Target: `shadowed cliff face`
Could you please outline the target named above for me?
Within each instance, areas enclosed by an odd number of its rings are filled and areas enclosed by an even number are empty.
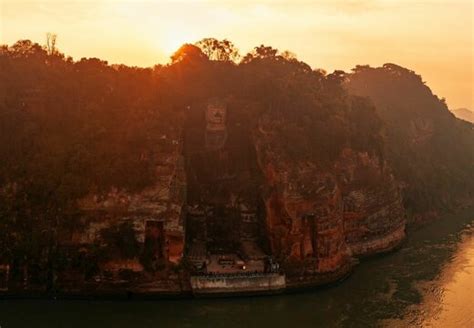
[[[193,271],[189,264],[194,256],[202,264],[203,257],[225,251],[267,263],[278,270],[278,262],[288,277],[326,277],[319,281],[330,282],[341,276],[332,273],[350,270],[352,257],[378,253],[394,248],[404,237],[405,215],[399,190],[399,179],[409,182],[392,143],[387,155],[383,133],[384,125],[401,125],[405,141],[412,154],[421,149],[426,156],[416,159],[415,164],[425,163],[421,171],[430,172],[430,160],[441,157],[447,139],[439,133],[446,125],[438,124],[450,116],[440,111],[439,119],[431,119],[427,108],[405,125],[385,108],[377,109],[365,98],[350,95],[342,86],[348,74],[338,71],[328,74],[268,47],[258,47],[239,64],[209,60],[196,46],[186,46],[172,64],[151,69],[112,67],[97,59],[74,62],[56,58],[57,66],[40,47],[27,42],[0,53],[0,59],[11,76],[28,76],[32,70],[38,73],[42,84],[27,78],[19,84],[8,82],[12,90],[0,104],[6,114],[2,122],[0,152],[9,160],[0,162],[1,197],[0,208],[2,230],[13,232],[1,237],[0,266],[10,267],[15,285],[29,287],[24,281],[34,277],[42,288],[58,274],[58,286],[77,288],[77,281],[114,290],[114,284],[127,284],[135,291],[185,291],[190,289],[182,277]],[[454,184],[467,177],[469,157],[452,171],[464,173],[445,177]],[[411,188],[424,188],[424,178],[414,179]],[[470,144],[466,138],[461,138],[456,155]],[[411,196],[404,204],[417,203],[417,193],[404,193]],[[456,121],[460,132],[473,128]],[[30,50],[41,56],[28,56]],[[378,116],[377,111],[392,114]],[[398,99],[395,91],[390,100]]]
[[[344,210],[343,209],[345,239],[353,255],[360,256],[366,256],[390,250],[397,246],[405,236],[406,215],[398,185],[393,176],[387,163],[382,162],[382,158],[371,156],[366,153],[356,152],[350,149],[345,149],[335,166],[336,172],[343,196]]]
[[[182,261],[184,251],[185,239],[183,208],[186,201],[186,178],[182,153],[182,127],[171,126],[162,130],[154,152],[149,155],[155,166],[155,175],[152,185],[138,192],[132,192],[114,188],[105,193],[90,193],[76,202],[82,216],[73,224],[63,227],[59,234],[60,250],[72,259],[58,270],[60,285],[64,284],[65,288],[70,288],[69,279],[77,273],[75,284],[79,285],[107,273],[109,282],[119,281],[124,272],[134,279],[140,279],[141,284],[152,277],[156,280],[168,279],[168,269]],[[82,265],[74,265],[75,258],[80,257],[81,252],[91,268],[87,269]],[[80,250],[78,256],[73,249]],[[148,278],[142,275],[148,271]]]
[[[283,262],[287,262],[291,266],[301,266],[304,273],[319,273],[335,271],[351,261],[350,255],[361,256],[374,254],[390,250],[397,246],[405,235],[405,215],[398,186],[393,177],[388,166],[380,157],[348,148],[344,149],[339,157],[331,167],[320,166],[316,161],[299,161],[287,155],[281,146],[277,144],[274,132],[279,123],[268,119],[261,120],[254,137],[260,169],[264,172],[264,195],[266,210],[266,222],[272,250]]]
[[[154,272],[155,279],[167,279],[166,269],[182,261],[186,248],[191,257],[203,247],[204,253],[221,251],[240,253],[242,245],[250,241],[275,258],[289,277],[310,276],[347,270],[352,266],[352,257],[370,255],[390,250],[397,246],[405,235],[405,215],[399,190],[388,165],[380,156],[346,147],[331,165],[323,165],[313,158],[296,158],[288,154],[288,148],[275,132],[283,122],[264,113],[256,128],[243,127],[230,112],[198,107],[189,111],[187,124],[182,121],[184,133],[178,128],[163,136],[162,143],[170,144],[156,154],[156,184],[138,193],[132,193],[116,190],[101,196],[92,194],[80,200],[79,205],[86,215],[83,222],[86,227],[83,232],[73,232],[71,243],[78,245],[103,245],[104,251],[131,246],[112,238],[107,232],[114,227],[128,222],[136,241],[136,252],[128,255],[116,250],[113,256],[98,262],[99,271],[119,272],[125,270],[139,272]],[[223,117],[228,115],[233,119],[225,123]],[[182,190],[187,186],[186,198]],[[200,219],[201,213],[208,218]]]
[[[448,109],[444,99],[439,99],[415,72],[393,64],[386,64],[381,67],[358,66],[347,77],[345,85],[350,92],[360,96],[369,97],[375,106],[378,116],[385,122],[386,146],[386,158],[393,169],[395,177],[403,186],[404,205],[411,213],[414,220],[428,218],[445,209],[458,209],[474,202],[474,129],[471,123],[457,119]]]
[[[302,266],[309,273],[332,271],[337,269],[349,260],[347,248],[344,238],[341,194],[333,176],[310,162],[296,161],[288,157],[278,144],[275,144],[273,130],[274,126],[271,121],[261,121],[258,131],[254,136],[260,169],[264,172],[265,179],[264,194],[266,213],[266,223],[272,250],[283,262],[288,262],[287,266]]]
[[[261,203],[260,188],[261,174],[257,167],[255,153],[249,133],[249,128],[235,118],[236,107],[228,109],[227,104],[221,100],[213,99],[207,104],[194,106],[189,110],[184,135],[184,155],[188,180],[186,229],[187,233],[187,253],[195,262],[208,260],[207,254],[245,254],[248,249],[244,246],[250,243],[258,248],[266,248],[266,237],[262,227],[263,213]]]

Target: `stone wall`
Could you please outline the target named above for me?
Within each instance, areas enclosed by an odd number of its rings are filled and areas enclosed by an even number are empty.
[[[191,286],[194,295],[231,294],[235,294],[239,293],[243,294],[260,293],[267,293],[282,292],[286,286],[285,276],[280,274],[257,274],[253,276],[228,276],[218,277],[196,276],[191,277]]]

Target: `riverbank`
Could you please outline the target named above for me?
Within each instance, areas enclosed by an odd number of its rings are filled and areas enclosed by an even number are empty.
[[[153,287],[147,284],[129,289],[126,285],[106,284],[81,286],[64,286],[54,291],[39,290],[35,291],[0,291],[0,298],[7,299],[63,299],[102,300],[137,300],[146,299],[163,300],[192,298],[194,295],[190,281],[181,279],[177,276],[175,280],[171,281],[153,282]],[[335,285],[348,278],[353,271],[357,271],[357,259],[341,267],[337,271],[308,276],[296,277],[286,277],[286,282],[279,284],[278,288],[271,288],[264,290],[260,287],[254,290],[235,291],[235,296],[263,295],[287,293],[291,293]],[[474,213],[474,209],[469,208],[456,213],[447,214],[441,218],[433,220],[430,224],[410,225],[407,238],[401,243],[393,245],[383,253],[375,255],[376,258],[385,256],[390,253],[404,247],[408,239],[419,239],[418,234],[423,234],[423,231],[431,231],[435,227],[441,226],[446,232],[450,226],[456,226],[467,220]],[[210,293],[214,296],[223,296],[228,297],[233,296],[233,290],[228,292]],[[367,257],[360,257],[361,261],[370,261],[374,255]]]
[[[403,319],[407,314],[407,308],[422,303],[423,295],[417,286],[421,282],[436,281],[443,269],[455,257],[465,231],[474,225],[474,212],[464,212],[457,215],[449,215],[431,223],[410,231],[406,240],[398,251],[363,260],[354,272],[341,283],[331,287],[299,293],[273,296],[209,299],[187,299],[122,302],[106,300],[71,300],[67,301],[37,300],[0,300],[0,324],[4,327],[18,327],[33,326],[37,328],[66,327],[70,328],[97,327],[174,327],[218,327],[227,328],[256,327],[283,327],[294,326],[297,322],[299,327],[366,327],[383,326],[387,319]]]
[[[450,327],[467,328],[474,327],[474,314],[472,311],[474,304],[474,226],[468,225],[460,234],[461,241],[456,247],[455,251],[447,263],[443,267],[438,276],[433,280],[422,280],[414,284],[414,288],[416,288],[422,296],[422,300],[420,304],[415,304],[407,308],[402,319],[393,319],[384,321],[383,324],[391,328],[414,327]]]

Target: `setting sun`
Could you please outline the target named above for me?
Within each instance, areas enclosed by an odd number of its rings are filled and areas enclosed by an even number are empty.
[[[473,9],[471,0],[456,1],[456,6],[444,0],[416,1],[373,0],[336,1],[320,0],[312,2],[298,0],[274,3],[269,1],[251,2],[246,0],[234,1],[209,1],[205,0],[128,2],[107,0],[89,1],[68,1],[56,0],[46,4],[39,0],[25,1],[3,0],[1,6],[0,42],[10,44],[25,37],[43,44],[46,32],[58,33],[58,47],[75,58],[98,56],[114,63],[143,66],[151,66],[169,61],[169,57],[183,42],[194,42],[206,37],[226,38],[234,43],[243,55],[257,45],[270,44],[281,50],[289,50],[314,67],[324,68],[328,71],[339,69],[347,71],[359,64],[381,65],[387,62],[394,62],[410,68],[421,74],[436,93],[446,98],[450,108],[474,107],[474,97],[472,85],[474,72],[472,23]],[[442,78],[437,72],[443,72]]]
[[[0,0],[0,328],[23,327],[239,328],[398,327],[474,327],[474,266],[474,234],[474,69],[473,0]]]
[[[163,38],[157,45],[168,57],[172,55],[180,46],[186,43],[194,43],[196,40],[192,38],[192,33],[180,27],[175,27],[168,30],[164,33]]]

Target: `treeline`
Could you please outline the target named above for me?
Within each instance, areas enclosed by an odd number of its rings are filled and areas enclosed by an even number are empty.
[[[407,205],[420,210],[417,197],[437,194],[441,190],[452,190],[463,187],[466,192],[472,192],[469,169],[472,165],[472,157],[461,158],[473,138],[465,136],[469,127],[453,123],[438,123],[432,144],[422,149],[408,147],[405,136],[406,122],[415,111],[406,110],[406,117],[392,111],[397,106],[422,108],[427,117],[445,112],[446,106],[438,100],[434,100],[419,78],[398,68],[385,67],[380,70],[360,67],[352,75],[339,71],[329,74],[319,69],[313,69],[290,53],[261,45],[242,57],[231,41],[208,38],[193,44],[185,44],[172,56],[170,64],[144,68],[111,65],[97,58],[83,58],[77,61],[59,52],[54,43],[43,46],[27,40],[19,41],[11,46],[0,46],[0,230],[9,232],[0,236],[0,259],[31,262],[45,260],[54,238],[51,228],[63,224],[73,224],[76,214],[76,200],[88,193],[102,193],[114,187],[134,192],[154,183],[154,161],[163,135],[176,134],[182,126],[183,116],[196,121],[202,118],[202,108],[210,97],[219,97],[227,101],[229,110],[228,116],[232,124],[241,124],[251,134],[263,116],[271,118],[274,123],[275,143],[290,159],[310,161],[329,169],[344,147],[376,154],[382,159],[386,157],[384,137],[389,147],[389,157],[399,176],[409,184]],[[360,96],[351,95],[346,90],[349,81],[349,89]],[[451,152],[449,158],[442,155],[447,148]],[[419,96],[421,103],[410,103]],[[366,96],[371,96],[377,108],[372,103]]]
[[[351,93],[369,97],[375,104],[378,116],[384,121],[387,156],[399,180],[404,186],[404,197],[406,208],[415,213],[422,213],[429,210],[452,209],[474,199],[474,125],[455,118],[448,109],[445,100],[436,96],[415,72],[393,64],[386,64],[381,67],[357,66],[347,77],[346,85]]]
[[[361,99],[348,97],[341,85],[342,72],[326,75],[322,70],[313,70],[287,52],[280,53],[275,49],[263,46],[257,47],[237,64],[233,60],[239,57],[236,48],[227,40],[204,39],[195,45],[185,44],[173,55],[171,64],[149,68],[128,67],[123,65],[110,65],[96,57],[74,61],[54,48],[44,47],[26,40],[0,48],[0,104],[1,108],[0,155],[3,160],[0,166],[0,185],[29,185],[28,189],[38,204],[43,204],[50,195],[60,202],[76,198],[93,189],[106,190],[113,186],[136,191],[153,182],[153,172],[149,155],[160,136],[176,126],[178,118],[187,107],[196,108],[211,97],[218,96],[235,103],[231,117],[256,125],[260,114],[265,111],[287,122],[281,132],[282,138],[290,138],[288,150],[296,155],[324,159],[330,155],[336,157],[341,147],[350,143],[368,149],[366,130],[352,127],[362,123],[376,131],[382,124],[375,118],[373,107]]]
[[[38,266],[49,265],[51,248],[54,243],[54,227],[63,224],[75,224],[76,200],[87,193],[101,193],[114,187],[134,192],[154,183],[155,156],[162,136],[181,129],[183,115],[199,120],[205,102],[212,97],[225,98],[229,105],[229,120],[242,123],[251,134],[263,112],[281,124],[275,124],[282,147],[290,158],[308,159],[329,166],[345,145],[382,153],[383,146],[379,134],[381,123],[371,105],[361,98],[348,96],[342,85],[343,71],[327,75],[323,70],[315,70],[289,53],[261,45],[242,58],[232,43],[226,40],[205,39],[195,44],[184,44],[171,58],[171,64],[145,68],[111,65],[97,58],[83,58],[76,61],[57,50],[54,37],[45,47],[25,39],[0,49],[0,229],[9,233],[0,235],[0,258],[8,261],[40,262]]]

